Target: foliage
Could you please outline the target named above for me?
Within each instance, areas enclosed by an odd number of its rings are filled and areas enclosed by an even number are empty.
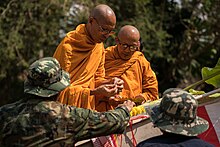
[[[202,75],[203,79],[209,77],[211,75],[217,75],[213,77],[206,81],[206,83],[213,85],[215,87],[219,87],[220,89],[220,57],[218,61],[218,62],[214,68],[210,68],[206,67],[202,68]]]
[[[202,76],[202,80],[200,80],[190,85],[185,88],[184,89],[184,90],[188,90],[194,88],[199,85],[205,82],[209,84],[214,86],[215,88],[220,87],[219,80],[220,82],[220,67],[219,69],[220,57],[217,63],[214,68],[204,67],[203,66],[201,74]]]
[[[24,70],[28,67],[30,63],[39,58],[45,56],[51,56],[53,53],[59,41],[60,22],[65,15],[65,12],[68,11],[70,3],[66,1],[56,0],[41,1],[33,0],[26,1],[16,0],[5,0],[1,1],[0,10],[1,17],[0,18],[0,38],[1,42],[0,47],[0,52],[1,56],[0,61],[0,84],[3,85],[0,92],[1,96],[5,98],[0,102],[4,104],[9,101],[15,101],[18,96],[22,97],[21,96],[22,90],[23,92]]]
[[[189,93],[193,94],[194,95],[201,95],[206,93],[203,91],[198,91],[193,89],[189,89]]]
[[[202,76],[202,80],[198,81],[197,82],[190,85],[183,89],[185,90],[189,90],[190,93],[194,95],[198,95],[199,101],[199,103],[203,103],[212,101],[217,99],[220,98],[220,83],[219,85],[220,77],[220,67],[219,69],[220,61],[220,57],[215,67],[214,68],[204,67],[203,67],[201,72]],[[192,88],[197,86],[205,82],[206,82],[208,84],[214,85],[213,86],[217,89],[208,92],[208,93],[203,92],[205,91],[200,91],[192,89]]]

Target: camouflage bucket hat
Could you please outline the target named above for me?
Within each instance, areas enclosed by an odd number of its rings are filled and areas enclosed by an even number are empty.
[[[163,94],[163,96],[159,106],[158,105],[152,108],[147,110],[150,115],[152,120],[156,127],[159,127],[161,130],[172,133],[179,134],[187,136],[196,136],[201,133],[207,130],[209,126],[208,122],[205,120],[197,116],[197,111],[198,103],[197,101],[192,95],[185,91],[177,88],[173,88],[166,90]]]
[[[26,80],[24,83],[24,92],[27,93],[43,97],[50,97],[57,94],[65,88],[70,85],[70,81],[69,74],[60,68],[60,64],[59,63],[55,58],[50,57],[46,57],[41,59],[40,59],[31,64],[28,70],[28,75]]]

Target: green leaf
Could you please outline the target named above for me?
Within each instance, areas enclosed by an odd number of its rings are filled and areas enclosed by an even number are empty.
[[[213,98],[217,98],[220,97],[220,93],[216,93],[209,96],[209,97]]]
[[[202,78],[205,79],[211,76],[213,76],[213,77],[205,81],[207,84],[210,84],[217,88],[219,88],[220,86],[220,57],[215,67],[213,68],[206,67],[202,68]]]
[[[204,91],[199,91],[192,89],[190,89],[189,92],[190,93],[194,95],[201,95],[205,93]]]

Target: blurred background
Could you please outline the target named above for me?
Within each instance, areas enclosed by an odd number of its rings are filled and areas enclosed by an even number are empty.
[[[1,0],[0,3],[0,85],[0,105],[13,102],[23,97],[23,83],[27,69],[32,62],[40,58],[48,56],[52,56],[57,46],[66,33],[74,29],[79,23],[86,23],[90,11],[95,5],[103,3],[109,5],[115,12],[117,19],[116,33],[124,25],[128,24],[136,26],[139,30],[141,34],[142,51],[147,59],[150,63],[157,76],[159,84],[159,90],[160,94],[168,88],[175,87],[183,88],[201,79],[201,71],[202,67],[214,67],[220,55],[220,0],[73,0]],[[106,47],[115,44],[114,40],[115,36],[111,36],[105,43]],[[197,89],[208,91],[214,88],[207,85],[200,85]]]

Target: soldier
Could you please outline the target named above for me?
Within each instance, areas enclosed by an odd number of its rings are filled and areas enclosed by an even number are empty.
[[[196,136],[207,130],[209,125],[207,121],[197,116],[197,111],[198,103],[196,99],[190,94],[183,90],[176,88],[172,88],[165,91],[162,98],[160,105],[156,106],[151,109],[148,109],[148,112],[151,116],[151,118],[155,126],[159,128],[163,133],[162,135],[151,138],[141,142],[136,146],[139,147],[177,147],[214,147],[214,146],[200,139]]]
[[[78,108],[71,106],[64,105],[55,101],[57,94],[70,84],[69,74],[61,69],[60,65],[56,59],[51,57],[47,57],[36,61],[29,67],[28,75],[26,80],[24,83],[24,98],[17,102],[0,107],[0,146],[52,146],[73,146],[78,141],[94,137],[107,135],[115,133],[123,133],[128,123],[130,117],[129,113],[134,105],[131,101],[127,101],[123,104],[119,106],[114,110],[102,113],[92,111],[88,109]]]

